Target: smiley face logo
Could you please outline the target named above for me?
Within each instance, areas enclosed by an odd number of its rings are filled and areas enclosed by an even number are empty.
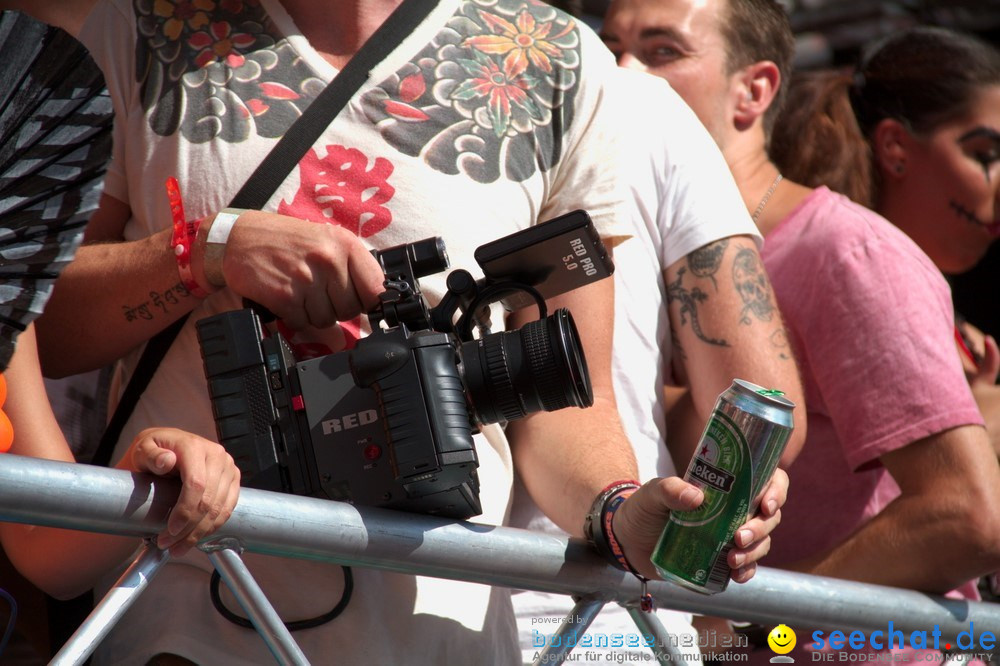
[[[796,636],[793,630],[785,624],[778,624],[768,635],[767,642],[772,651],[780,655],[785,655],[792,651],[796,644]]]

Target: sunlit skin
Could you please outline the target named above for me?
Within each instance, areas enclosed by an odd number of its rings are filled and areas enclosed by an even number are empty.
[[[732,76],[727,72],[725,44],[720,29],[722,3],[718,0],[615,0],[605,17],[600,34],[602,39],[615,56],[620,66],[640,70],[666,79],[689,105],[716,140],[722,147],[725,128],[731,124],[724,107],[720,102],[730,94]]]
[[[909,134],[900,141],[906,153],[878,160],[883,177],[882,195],[878,204],[879,211],[916,241],[942,271],[949,274],[962,272],[971,268],[982,258],[991,243],[1000,237],[1000,86],[990,86],[980,93],[964,117],[940,126],[925,136]],[[903,162],[902,173],[891,171],[892,159]],[[875,142],[881,156],[891,150]]]
[[[787,654],[793,650],[796,644],[796,636],[794,631],[786,625],[780,624],[772,629],[767,638],[768,645],[775,653],[783,655]]]
[[[877,210],[912,237],[944,273],[965,272],[980,260],[993,240],[1000,236],[1000,86],[985,89],[964,118],[945,124],[925,137],[911,136],[902,175],[891,171],[896,162],[876,160],[883,174],[883,188]],[[726,101],[733,97],[733,74],[727,72],[724,41],[720,30],[723,9],[721,0],[615,0],[606,16],[600,35],[622,67],[639,69],[667,79],[691,107],[724,151],[732,128]]]

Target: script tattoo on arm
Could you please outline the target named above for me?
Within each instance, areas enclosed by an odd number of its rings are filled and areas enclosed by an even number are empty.
[[[699,320],[698,309],[708,298],[707,294],[697,287],[689,290],[682,285],[687,269],[682,267],[678,271],[676,279],[667,285],[667,300],[668,306],[675,302],[679,304],[680,310],[679,326],[686,325],[690,319],[692,330],[699,339],[713,345],[728,347],[729,343],[723,339],[719,339],[708,336],[702,329]],[[677,335],[673,339],[677,341]]]
[[[157,308],[164,314],[168,313],[172,308],[180,303],[180,299],[193,297],[191,292],[179,281],[177,284],[163,292],[149,291],[149,298],[136,306],[122,305],[123,316],[127,322],[142,320],[153,320],[157,313]]]

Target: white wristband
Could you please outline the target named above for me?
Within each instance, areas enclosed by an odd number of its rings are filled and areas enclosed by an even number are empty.
[[[206,280],[213,286],[222,287],[226,285],[223,269],[223,262],[226,245],[232,229],[241,214],[246,211],[242,209],[226,208],[219,212],[215,217],[209,229],[205,244],[203,265]]]

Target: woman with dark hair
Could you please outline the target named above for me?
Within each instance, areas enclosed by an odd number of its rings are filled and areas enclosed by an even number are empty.
[[[770,151],[772,159],[786,177],[810,186],[825,185],[878,212],[910,236],[944,274],[956,274],[971,269],[1000,235],[1000,52],[978,38],[941,28],[917,27],[893,35],[875,44],[862,57],[854,75],[831,71],[807,72],[793,77],[787,104],[774,130]],[[995,384],[1000,362],[996,342],[957,318],[956,344],[995,448],[1000,454],[1000,391]]]

